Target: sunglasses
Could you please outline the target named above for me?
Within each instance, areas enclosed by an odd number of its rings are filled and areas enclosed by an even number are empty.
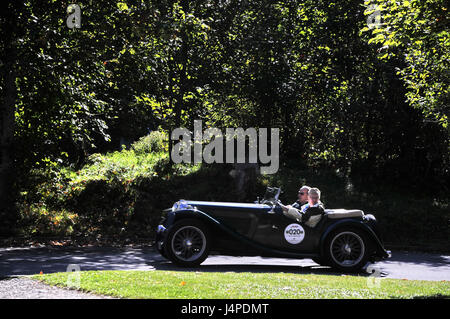
[[[300,195],[304,195],[306,193],[303,192],[299,192]]]

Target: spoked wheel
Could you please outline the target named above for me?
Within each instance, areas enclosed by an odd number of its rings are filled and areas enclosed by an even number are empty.
[[[198,266],[207,258],[209,251],[208,230],[203,224],[195,220],[182,220],[175,224],[169,231],[165,246],[165,251],[168,258],[177,265],[188,267]]]
[[[326,247],[328,259],[331,266],[340,270],[347,271],[355,271],[359,270],[367,263],[369,252],[368,242],[365,235],[360,230],[349,229],[351,230],[343,230],[334,232],[327,241],[327,247]]]

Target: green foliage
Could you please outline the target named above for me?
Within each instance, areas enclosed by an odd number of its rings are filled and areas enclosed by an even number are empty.
[[[213,4],[182,1],[113,2],[81,5],[83,24],[80,29],[68,30],[60,10],[63,5],[50,1],[16,4],[0,27],[5,30],[10,22],[18,28],[6,46],[15,46],[21,58],[15,61],[17,95],[15,103],[16,123],[16,156],[20,175],[26,179],[28,169],[41,166],[74,164],[78,167],[97,149],[112,150],[122,136],[134,140],[150,130],[164,129],[169,133],[175,127],[191,127],[194,119],[202,119],[208,126],[229,127],[279,127],[281,131],[281,149],[283,154],[312,167],[324,166],[345,169],[358,166],[362,172],[368,168],[381,178],[391,175],[390,167],[402,168],[407,163],[410,174],[401,172],[403,179],[426,175],[430,183],[441,183],[449,174],[449,135],[445,128],[448,100],[448,78],[445,64],[448,59],[448,34],[445,25],[447,8],[441,0],[422,2],[417,0],[400,2],[380,0],[383,27],[372,31],[372,38],[359,30],[367,30],[365,8],[358,0],[332,1],[303,1],[222,2]],[[406,104],[405,100],[425,114],[420,114]],[[388,53],[391,59],[378,59]]]
[[[78,223],[78,218],[77,214],[69,212],[63,209],[61,210],[48,209],[44,204],[40,203],[38,204],[32,204],[29,206],[22,207],[21,215],[23,219],[19,222],[25,226],[21,228],[21,235],[30,236],[55,236],[60,237],[72,235],[74,225]]]
[[[168,139],[167,135],[163,132],[159,131],[154,131],[147,135],[141,138],[130,147],[136,154],[140,155],[148,153],[152,153],[167,152],[168,150]]]
[[[410,104],[423,112],[426,118],[447,128],[449,123],[450,109],[449,105],[450,87],[450,77],[448,71],[448,62],[450,58],[450,41],[448,26],[448,1],[440,0],[423,1],[417,0],[404,1],[384,0],[366,0],[366,4],[375,3],[381,11],[383,26],[372,30],[372,37],[368,42],[380,45],[380,58],[385,59],[396,56],[404,56],[406,66],[398,66],[398,73],[405,82],[408,91],[405,96]],[[367,27],[361,31],[368,31]]]
[[[225,1],[213,2],[171,1],[120,2],[114,1],[81,3],[82,27],[71,31],[65,24],[67,2],[46,1],[6,1],[0,15],[0,29],[5,36],[0,40],[0,97],[2,126],[9,112],[14,115],[14,122],[4,126],[5,136],[1,135],[1,155],[10,165],[0,166],[0,175],[14,175],[17,192],[26,192],[25,200],[33,216],[38,216],[43,198],[50,210],[64,209],[79,216],[86,210],[94,219],[93,202],[101,200],[97,216],[113,221],[115,214],[122,216],[118,226],[136,214],[135,208],[142,193],[132,185],[148,184],[154,193],[140,204],[143,208],[157,196],[186,196],[184,188],[176,188],[178,193],[166,189],[172,181],[200,174],[213,174],[214,168],[172,165],[166,155],[167,149],[162,133],[153,133],[137,142],[128,151],[116,152],[121,140],[135,140],[151,131],[162,130],[168,134],[176,127],[192,127],[194,119],[201,119],[209,127],[280,127],[280,163],[293,162],[304,169],[333,169],[377,183],[380,179],[391,185],[414,186],[431,194],[437,191],[448,192],[450,171],[450,137],[448,129],[449,82],[448,67],[449,54],[447,4],[442,0],[420,1],[372,0],[381,6],[382,25],[368,33],[366,7],[360,0],[324,1]],[[210,185],[206,182],[186,194],[209,197]],[[33,170],[40,168],[53,173],[37,182]],[[96,187],[105,193],[94,197]],[[82,194],[87,206],[76,199]],[[108,201],[118,209],[119,214],[108,206]],[[86,193],[86,187],[92,187],[92,194]],[[159,191],[152,183],[161,183]],[[216,186],[212,194],[220,194]],[[228,192],[226,183],[221,190]]]
[[[103,155],[95,154],[90,156],[86,165],[79,170],[74,170],[67,168],[54,168],[34,172],[34,187],[28,191],[21,194],[20,214],[21,218],[19,222],[24,236],[70,236],[74,238],[104,236],[114,238],[134,238],[138,237],[151,238],[158,223],[163,209],[171,206],[176,199],[188,196],[192,198],[205,199],[223,198],[232,194],[224,189],[229,183],[229,175],[217,168],[213,169],[198,165],[172,164],[165,152],[136,152],[132,150],[121,150]],[[152,150],[155,145],[161,146],[165,134],[155,132],[149,135],[154,139],[147,140]],[[196,188],[189,187],[196,180]],[[216,186],[214,180],[224,186]],[[143,143],[142,139],[134,145]]]

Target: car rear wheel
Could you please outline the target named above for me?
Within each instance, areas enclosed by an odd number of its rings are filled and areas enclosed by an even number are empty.
[[[187,267],[194,267],[199,265],[208,257],[209,251],[208,229],[204,224],[196,220],[186,219],[187,220],[182,220],[173,225],[169,230],[164,247],[165,255],[174,263],[180,266]]]
[[[367,263],[370,253],[369,242],[366,235],[361,230],[351,228],[353,229],[341,229],[334,232],[327,238],[325,250],[327,257],[327,261],[332,267],[342,271],[353,272],[358,271]]]

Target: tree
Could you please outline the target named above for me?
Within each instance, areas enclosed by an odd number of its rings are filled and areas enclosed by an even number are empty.
[[[448,127],[450,111],[450,76],[448,71],[450,56],[449,27],[447,2],[443,0],[431,0],[427,1],[411,0],[406,1],[382,0],[366,1],[366,4],[373,3],[381,13],[382,19],[381,27],[372,29],[372,37],[369,41],[380,45],[380,59],[388,59],[400,55],[404,55],[406,65],[398,68],[398,73],[405,82],[408,89],[406,96],[408,102],[413,106],[423,112],[427,120],[439,123],[444,129]],[[371,14],[374,10],[367,10],[367,14]],[[361,31],[368,31],[367,27]]]

